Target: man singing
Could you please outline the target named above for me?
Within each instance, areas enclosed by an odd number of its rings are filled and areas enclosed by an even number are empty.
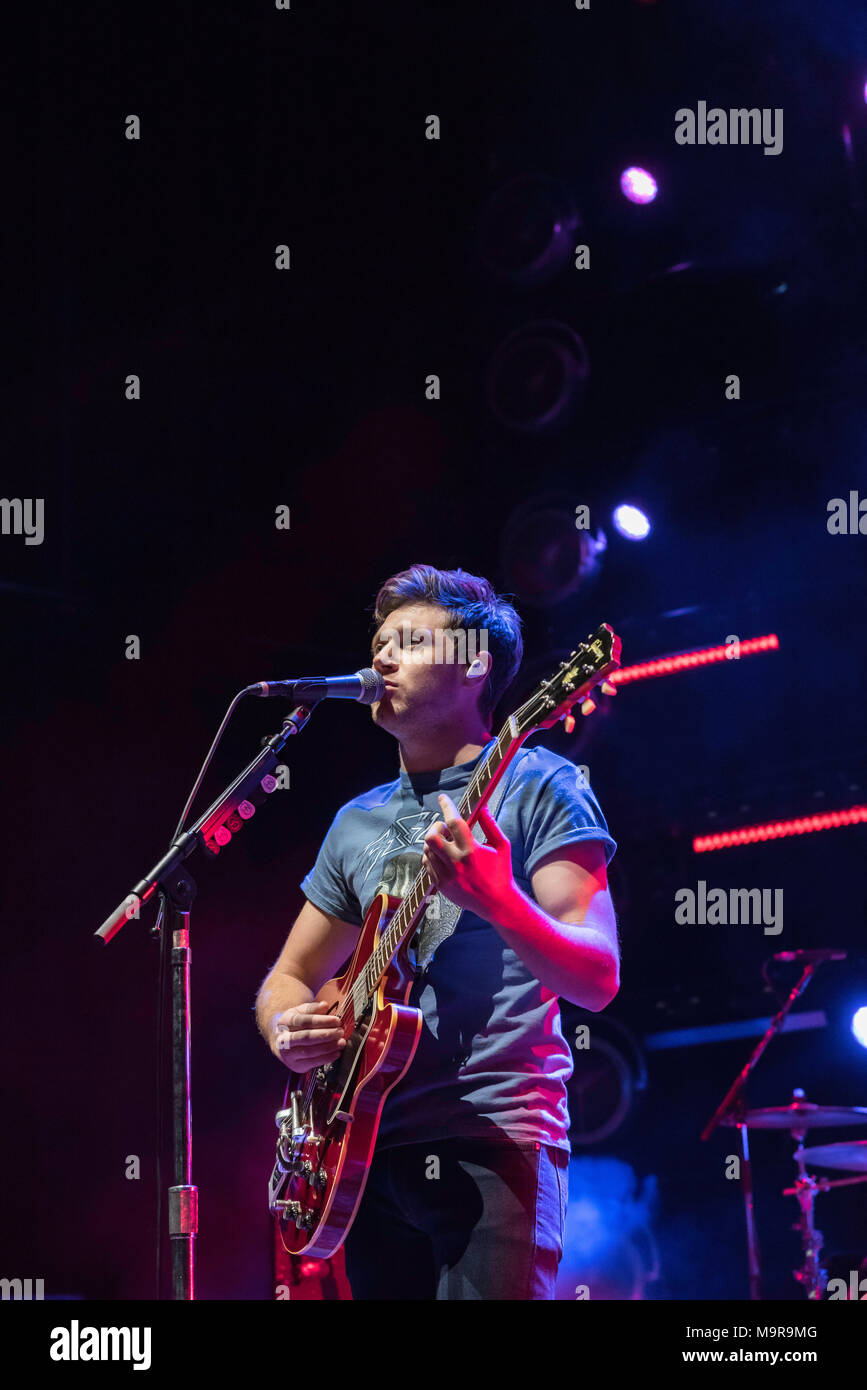
[[[409,1070],[387,1095],[365,1190],[343,1246],[353,1299],[552,1299],[564,1242],[570,1149],[566,1083],[573,1071],[570,1048],[562,1033],[558,997],[599,1013],[619,989],[619,947],[606,870],[616,848],[596,799],[574,764],[542,746],[521,747],[507,771],[507,789],[495,822],[483,809],[474,835],[456,810],[474,770],[490,751],[492,712],[520,666],[523,648],[518,614],[482,577],[415,564],[386,581],[375,598],[372,664],[385,680],[385,694],[371,706],[373,721],[398,740],[399,776],[351,800],[339,810],[301,887],[306,901],[256,999],[257,1024],[275,1056],[299,1074],[336,1060],[344,1043],[339,1022],[314,997],[351,957],[367,908],[380,891],[402,897],[423,864],[438,888],[414,940],[417,950],[443,913],[460,916],[451,935],[441,939],[426,971],[417,977],[407,1003],[422,1010],[422,1034]],[[480,634],[470,660],[431,659],[432,653],[454,652],[447,631]]]

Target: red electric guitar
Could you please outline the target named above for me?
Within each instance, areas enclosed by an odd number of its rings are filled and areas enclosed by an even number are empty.
[[[279,1219],[280,1236],[287,1253],[327,1258],[340,1247],[353,1221],[364,1190],[386,1096],[407,1071],[415,1053],[422,1028],[422,1011],[406,1004],[415,978],[406,950],[436,888],[423,868],[403,899],[381,893],[370,903],[351,962],[344,974],[325,983],[317,996],[342,1023],[346,1046],[334,1062],[304,1074],[290,1072],[282,1109],[275,1116],[279,1132],[276,1162],[269,1184],[269,1208]],[[471,827],[525,738],[542,728],[550,728],[620,664],[620,639],[603,623],[507,721],[488,754],[476,768],[460,804],[459,813]]]

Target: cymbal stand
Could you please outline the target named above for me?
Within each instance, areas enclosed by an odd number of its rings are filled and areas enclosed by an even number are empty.
[[[820,1253],[823,1247],[823,1235],[815,1226],[813,1221],[815,1198],[821,1186],[814,1176],[806,1172],[803,1154],[803,1140],[807,1129],[791,1130],[797,1145],[794,1156],[798,1171],[793,1193],[797,1198],[801,1211],[801,1218],[792,1225],[792,1229],[800,1231],[804,1255],[804,1264],[800,1269],[793,1271],[793,1276],[807,1291],[806,1295],[809,1300],[820,1300],[826,1287],[828,1271],[820,1265]]]

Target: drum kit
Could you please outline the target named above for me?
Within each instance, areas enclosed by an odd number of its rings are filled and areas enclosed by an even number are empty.
[[[719,1125],[738,1128],[741,1148],[740,1177],[745,1209],[751,1299],[760,1299],[760,1277],[748,1136],[750,1129],[783,1129],[790,1132],[796,1145],[793,1156],[797,1169],[796,1183],[782,1194],[797,1198],[801,1214],[793,1228],[800,1231],[805,1264],[793,1274],[811,1300],[820,1300],[827,1286],[827,1273],[819,1260],[824,1238],[814,1225],[814,1203],[818,1193],[867,1181],[867,1141],[847,1141],[805,1148],[802,1141],[813,1128],[867,1124],[867,1107],[822,1106],[805,1101],[803,1090],[795,1088],[791,1105],[748,1110],[745,1103],[745,1085],[773,1038],[780,1032],[795,1001],[803,994],[818,966],[828,961],[846,960],[847,952],[833,947],[779,953],[773,960],[799,964],[802,973],[700,1135],[705,1142]],[[833,1181],[811,1175],[806,1164],[862,1174]]]
[[[789,1106],[762,1108],[728,1115],[720,1122],[725,1126],[742,1126],[746,1129],[776,1129],[789,1131],[796,1145],[793,1156],[797,1169],[795,1185],[783,1189],[783,1195],[796,1197],[802,1214],[793,1228],[800,1231],[804,1257],[803,1267],[793,1272],[795,1279],[805,1288],[807,1299],[821,1299],[827,1283],[827,1270],[821,1266],[822,1234],[814,1225],[814,1205],[818,1193],[867,1181],[867,1140],[845,1141],[804,1148],[803,1141],[809,1131],[817,1128],[867,1124],[867,1107],[847,1106],[824,1106],[805,1102],[802,1091],[797,1090]],[[750,1190],[748,1233],[751,1272],[758,1276],[758,1260],[752,1219]],[[808,1166],[861,1174],[832,1181],[825,1177],[816,1177],[806,1170]]]

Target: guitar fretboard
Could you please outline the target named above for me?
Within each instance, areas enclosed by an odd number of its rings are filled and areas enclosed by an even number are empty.
[[[426,869],[422,868],[411,885],[363,969],[356,978],[351,991],[355,1019],[359,1018],[401,944],[411,935],[436,888]],[[475,769],[458,808],[462,818],[468,821],[489,796],[522,742],[514,714],[503,727]]]

